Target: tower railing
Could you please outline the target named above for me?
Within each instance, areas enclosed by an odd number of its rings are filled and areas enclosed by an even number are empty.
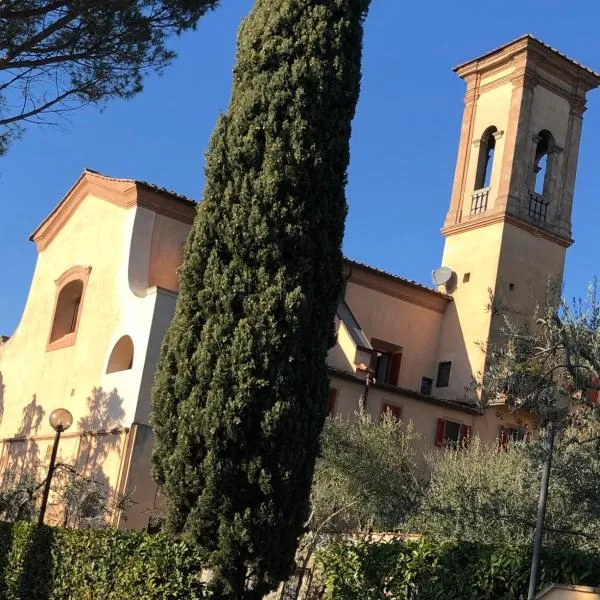
[[[472,197],[470,214],[473,215],[482,213],[486,211],[487,209],[489,191],[489,187],[476,190],[472,193]]]
[[[545,223],[547,215],[547,210],[549,202],[545,200],[543,196],[535,192],[530,192],[529,197],[529,211],[528,209],[529,217],[534,221],[540,223]]]

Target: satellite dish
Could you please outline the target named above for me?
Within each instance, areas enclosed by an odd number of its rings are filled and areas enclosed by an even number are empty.
[[[453,273],[452,269],[445,267],[440,267],[432,272],[432,281],[435,286],[440,286],[445,284],[449,282],[452,277]]]

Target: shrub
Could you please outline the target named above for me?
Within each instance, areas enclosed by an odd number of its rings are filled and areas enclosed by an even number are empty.
[[[527,546],[491,546],[468,542],[436,543],[423,539],[419,541],[359,542],[335,541],[317,553],[317,564],[326,583],[325,599],[330,600],[373,600],[383,598],[402,600],[411,597],[421,600],[483,600],[488,599],[519,600],[527,596],[531,549]],[[542,556],[539,589],[554,582],[594,585],[600,584],[600,553],[553,547],[545,549]],[[413,596],[408,596],[411,589]]]
[[[112,529],[94,530],[73,530],[38,526],[24,521],[13,524],[0,523],[0,600],[89,600],[101,598],[105,600],[180,600],[199,600],[208,596],[200,579],[201,566],[197,551],[187,544],[164,535],[152,535],[136,532],[124,532]]]

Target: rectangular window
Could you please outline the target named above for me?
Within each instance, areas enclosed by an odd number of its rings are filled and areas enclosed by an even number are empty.
[[[401,352],[390,353],[382,352],[377,352],[375,364],[375,379],[376,383],[382,383],[388,385],[397,386],[398,382],[401,364],[402,354]]]
[[[499,435],[498,437],[500,449],[506,450],[510,442],[526,441],[528,437],[528,432],[526,428],[513,425],[511,426],[501,426],[499,429]]]
[[[382,403],[382,415],[389,411],[396,419],[401,420],[402,416],[402,408],[398,405],[387,403]]]
[[[391,354],[378,352],[376,356],[375,371],[375,379],[377,383],[386,383],[388,370],[390,362]]]
[[[451,367],[451,361],[444,362],[440,362],[438,366],[438,370],[436,383],[436,387],[448,387],[449,383]]]
[[[471,426],[466,425],[446,419],[438,418],[436,432],[435,445],[439,447],[460,448],[465,448],[468,444],[471,437],[472,430]]]
[[[328,412],[329,416],[334,416],[336,407],[337,396],[338,392],[336,388],[331,388],[329,389]]]
[[[431,396],[432,393],[433,379],[426,377],[422,377],[420,392],[422,394],[426,396]]]

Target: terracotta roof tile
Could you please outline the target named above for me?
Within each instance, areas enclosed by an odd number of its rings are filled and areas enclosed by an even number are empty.
[[[349,257],[344,257],[345,262],[349,264],[369,271],[375,274],[380,275],[399,282],[404,283],[410,286],[449,300],[453,300],[451,296],[445,293],[444,293],[420,283],[383,270],[365,263],[348,258]]]
[[[139,180],[123,178],[116,178],[108,176],[92,169],[86,168],[84,171],[98,177],[113,181],[130,182],[151,191],[165,195],[190,205],[197,205],[198,202],[190,198],[178,193],[152,183],[143,180]]]

